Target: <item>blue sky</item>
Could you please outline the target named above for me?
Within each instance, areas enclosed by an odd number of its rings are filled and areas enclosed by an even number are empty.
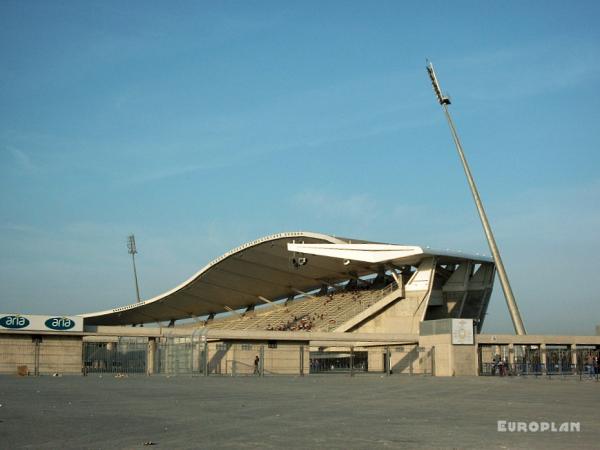
[[[100,310],[132,302],[136,296],[124,238],[135,232],[139,250],[138,267],[143,299],[173,288],[211,259],[246,241],[280,231],[308,230],[359,238],[488,253],[486,242],[444,118],[434,98],[425,69],[425,57],[434,61],[442,86],[453,98],[451,109],[479,187],[529,332],[591,334],[600,320],[596,254],[600,253],[599,169],[600,33],[597,23],[600,6],[595,2],[208,2],[0,2],[0,309],[7,312],[76,313]],[[484,332],[512,331],[500,286],[497,282]]]

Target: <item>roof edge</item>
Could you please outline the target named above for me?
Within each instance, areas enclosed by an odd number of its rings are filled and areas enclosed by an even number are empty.
[[[334,244],[346,243],[347,242],[337,237],[320,233],[310,232],[296,231],[294,232],[283,232],[270,235],[250,241],[239,246],[214,259],[204,266],[190,277],[172,289],[149,299],[135,303],[106,310],[97,312],[78,314],[84,318],[97,317],[117,313],[134,309],[159,301],[178,291],[183,289],[192,283],[199,277],[222,261],[249,248],[256,246],[265,242],[287,238],[302,237],[306,237],[326,240]]]

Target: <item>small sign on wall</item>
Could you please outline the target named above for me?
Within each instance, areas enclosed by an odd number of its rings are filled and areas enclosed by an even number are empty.
[[[12,314],[4,314],[0,313],[0,329],[31,331],[50,331],[73,332],[83,332],[83,318],[79,316],[50,316],[34,315]]]
[[[452,319],[452,344],[457,345],[474,345],[473,323],[473,319]]]

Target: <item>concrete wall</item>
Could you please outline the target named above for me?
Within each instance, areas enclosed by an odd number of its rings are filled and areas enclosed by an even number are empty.
[[[419,345],[427,349],[433,349],[434,357],[434,376],[472,376],[477,375],[477,369],[478,365],[477,358],[477,345],[452,345],[452,334],[438,334],[440,335],[421,336],[419,340]]]
[[[434,375],[439,376],[460,376],[465,375],[470,376],[477,375],[478,368],[477,347],[475,343],[475,336],[469,334],[473,329],[473,323],[469,320],[442,319],[422,322],[420,329],[419,345],[434,351]],[[456,334],[456,339],[453,344],[453,330]],[[472,342],[468,344],[458,344],[458,342]]]
[[[423,349],[416,345],[389,346],[389,354],[391,365],[392,373],[397,374],[427,374],[431,373],[431,355],[427,349]],[[368,348],[368,372],[384,372],[386,368],[384,364],[388,347],[380,347],[376,348]],[[360,351],[359,347],[354,349]]]
[[[300,374],[302,361],[304,374],[308,374],[310,361],[309,346],[301,343],[287,342],[278,342],[270,347],[268,343],[252,342],[245,342],[224,342],[218,343],[212,342],[208,344],[209,373],[213,374],[234,375],[252,375],[254,371],[254,361],[257,355],[261,359],[265,375],[276,374]]]
[[[33,374],[35,369],[35,346],[32,341],[32,337],[28,335],[14,335],[2,334],[0,337],[0,373],[4,373],[17,374],[17,366],[22,365],[26,365],[29,371]]]
[[[453,359],[453,369],[455,375],[477,375],[478,370],[477,351],[477,347],[474,345],[452,345]]]
[[[375,349],[368,349],[368,372],[383,372],[385,369],[384,365],[385,357],[385,352],[386,352],[385,348],[381,349],[381,348]]]
[[[41,336],[0,334],[0,373],[17,374],[17,366],[26,365],[30,374],[46,375],[55,373],[66,374],[80,374],[82,366],[82,336],[63,336],[45,335]]]
[[[399,300],[375,315],[362,324],[356,327],[352,332],[367,333],[397,332],[408,333],[419,333],[419,323],[427,305],[427,302],[423,300],[427,293],[423,292],[409,295],[405,298]]]

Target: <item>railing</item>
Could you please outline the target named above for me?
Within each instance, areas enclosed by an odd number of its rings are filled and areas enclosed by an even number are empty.
[[[0,345],[0,372],[24,375],[79,374],[94,376],[174,375],[193,376],[226,375],[230,376],[249,375],[307,375],[311,373],[348,373],[352,375],[364,372],[395,374],[434,374],[433,350],[410,345],[390,345],[383,347],[362,347],[338,346],[326,352],[311,352],[309,345],[277,341],[261,343],[246,343],[222,341],[208,341],[201,330],[196,330],[188,337],[130,338],[106,341],[81,341],[49,343],[44,347],[40,343],[38,359],[34,353],[35,346],[30,343],[13,342]]]
[[[379,297],[379,299],[381,299],[389,294],[395,290],[398,289],[398,285],[396,282],[392,282],[392,283],[381,290],[381,294]]]
[[[90,342],[83,342],[83,370],[84,374],[93,373],[138,374],[145,374],[147,370],[147,344],[144,342],[110,342],[106,343]]]
[[[525,362],[523,363],[484,363],[480,364],[480,370],[479,374],[485,376],[546,376],[551,378],[553,376],[578,376],[581,378],[593,378],[598,380],[600,376],[600,370],[597,366],[572,364],[564,362],[560,363],[545,364],[533,362]]]

